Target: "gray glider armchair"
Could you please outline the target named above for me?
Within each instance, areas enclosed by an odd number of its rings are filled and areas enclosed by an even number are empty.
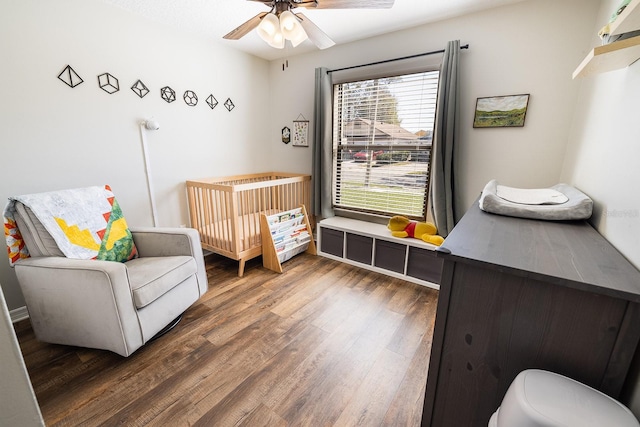
[[[37,339],[45,342],[109,350],[126,357],[130,355],[173,322],[208,290],[208,284],[199,235],[196,230],[187,228],[130,228],[139,256],[124,263],[109,261],[69,259],[64,256],[49,233],[30,210],[18,202],[16,206],[16,221],[31,257],[16,262],[15,270]]]

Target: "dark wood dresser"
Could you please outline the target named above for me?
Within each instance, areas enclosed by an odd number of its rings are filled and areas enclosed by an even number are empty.
[[[444,261],[422,420],[422,426],[486,426],[491,415],[498,407],[511,382],[520,371],[530,368],[549,370],[578,380],[615,398],[619,395],[640,338],[640,272],[585,221],[560,222],[532,220],[495,215],[481,211],[476,202],[455,227],[437,253]]]

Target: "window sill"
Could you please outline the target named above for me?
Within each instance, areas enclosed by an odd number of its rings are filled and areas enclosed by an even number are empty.
[[[390,217],[388,216],[372,214],[354,211],[346,209],[340,208],[334,208],[334,212],[337,218],[342,218],[353,219],[353,220],[370,223],[379,224],[386,226],[388,222]]]

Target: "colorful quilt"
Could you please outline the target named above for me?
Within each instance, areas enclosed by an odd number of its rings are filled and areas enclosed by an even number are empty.
[[[30,257],[15,220],[15,203],[19,201],[29,208],[51,235],[64,255],[69,258],[80,259],[93,259],[124,262],[137,256],[137,250],[122,211],[109,186],[99,187],[91,187],[11,197],[4,210],[4,227],[9,259],[11,266],[21,259]]]

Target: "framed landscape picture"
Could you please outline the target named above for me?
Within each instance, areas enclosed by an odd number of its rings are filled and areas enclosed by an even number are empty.
[[[474,128],[509,127],[520,127],[524,126],[525,119],[529,98],[529,94],[490,97],[478,98],[477,100],[473,125]]]

